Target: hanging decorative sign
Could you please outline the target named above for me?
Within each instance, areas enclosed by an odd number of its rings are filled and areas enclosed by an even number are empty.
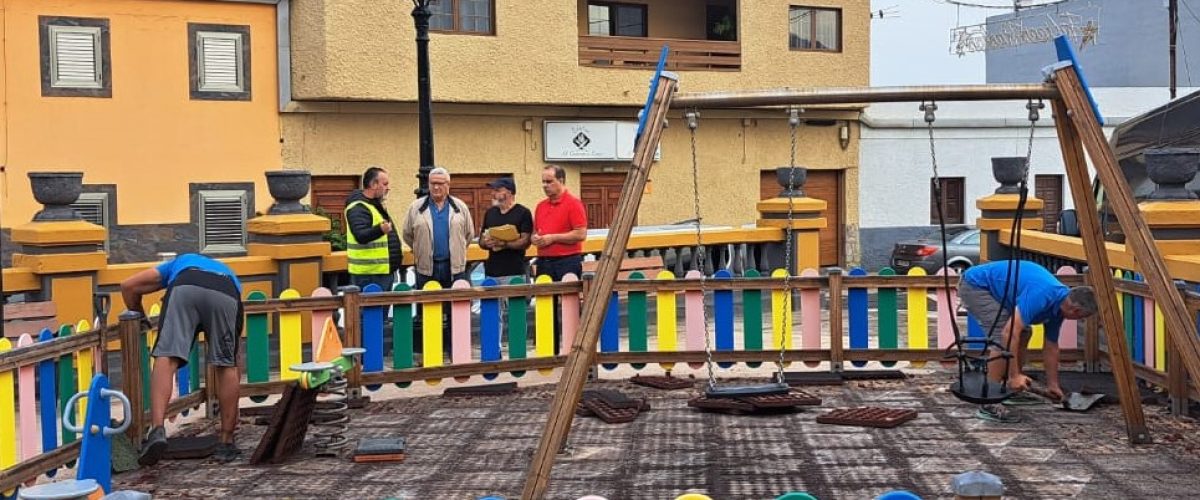
[[[1096,43],[1099,30],[1098,14],[1085,20],[1081,14],[1063,12],[1058,14],[1047,13],[1043,15],[1021,16],[975,25],[957,27],[951,30],[951,52],[960,56],[970,53],[995,50],[1041,43],[1049,43],[1058,36],[1065,35],[1081,48]]]

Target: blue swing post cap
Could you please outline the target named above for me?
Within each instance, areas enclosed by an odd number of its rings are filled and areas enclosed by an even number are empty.
[[[1088,84],[1088,81],[1079,63],[1075,52],[1068,38],[1064,35],[1060,35],[1054,40],[1058,62],[1047,66],[1042,69],[1043,77],[1049,81],[1058,70],[1069,66],[1073,66],[1099,124],[1103,126],[1105,122],[1104,118],[1100,111],[1098,104],[1093,95]]]
[[[665,76],[673,80],[678,81],[678,75],[672,72],[665,71],[666,62],[669,52],[669,44],[664,44],[660,52],[660,56],[657,63],[655,72],[650,82],[650,88],[644,105],[638,115],[639,116],[638,127],[635,136],[635,144],[640,139],[645,128],[647,117],[655,95],[656,95],[660,77]]]

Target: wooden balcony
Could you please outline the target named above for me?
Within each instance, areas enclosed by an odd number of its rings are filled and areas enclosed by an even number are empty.
[[[674,71],[691,70],[710,71],[741,71],[741,51],[739,42],[608,36],[579,36],[580,66],[586,66],[643,69],[656,67],[663,44],[670,46],[670,56],[667,63],[666,69]]]

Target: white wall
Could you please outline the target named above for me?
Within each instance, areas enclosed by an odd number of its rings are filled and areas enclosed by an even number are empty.
[[[929,225],[931,162],[929,136],[918,103],[873,104],[864,115],[861,143],[860,174],[860,228]],[[999,156],[1025,156],[1029,142],[1029,123],[1024,101],[956,102],[938,103],[934,133],[939,172],[942,177],[965,177],[965,216],[967,224],[973,224],[980,213],[974,204],[977,199],[993,192],[998,186],[991,175],[991,158]],[[1165,103],[1168,99],[1167,90],[1159,88],[1109,88],[1094,90],[1101,110],[1106,119],[1105,135],[1111,134],[1112,127],[1130,118]],[[1031,191],[1034,174],[1065,174],[1061,154],[1048,103],[1034,132],[1030,177]],[[1073,207],[1068,183],[1064,176],[1064,209]],[[1186,95],[1190,89],[1181,89],[1178,95]]]

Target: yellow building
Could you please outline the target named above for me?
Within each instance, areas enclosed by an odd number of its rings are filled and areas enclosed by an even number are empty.
[[[0,53],[4,54],[0,70],[0,155],[5,256],[12,252],[7,230],[28,222],[41,207],[32,197],[28,172],[73,171],[84,172],[85,193],[75,205],[90,220],[108,227],[109,262],[154,260],[157,252],[205,251],[214,254],[245,254],[245,221],[270,204],[262,172],[280,168],[277,6],[258,1],[124,0],[1,0],[0,5]]]
[[[435,163],[453,172],[452,192],[468,201],[480,217],[489,203],[486,182],[502,174],[515,177],[518,201],[532,207],[541,198],[540,171],[549,162],[568,169],[568,186],[587,202],[591,227],[608,226],[633,146],[629,131],[646,94],[652,66],[663,43],[672,46],[671,69],[679,73],[681,92],[817,86],[864,86],[868,84],[869,4],[861,0],[630,0],[623,2],[580,0],[442,0],[436,5],[430,46],[434,108]],[[393,190],[388,203],[393,213],[402,213],[416,187],[418,157],[415,38],[410,2],[367,0],[307,0],[290,4],[289,76],[281,125],[283,167],[310,169],[314,174],[314,203],[336,214],[356,178],[370,164],[390,169]],[[703,220],[707,224],[747,224],[756,220],[755,201],[778,193],[771,169],[788,164],[791,139],[785,110],[703,110],[697,138]],[[856,261],[857,209],[859,107],[805,109],[797,135],[797,164],[810,167],[808,194],[829,201],[821,258],[823,265]],[[674,111],[637,221],[644,226],[693,218],[690,140],[679,111]]]

